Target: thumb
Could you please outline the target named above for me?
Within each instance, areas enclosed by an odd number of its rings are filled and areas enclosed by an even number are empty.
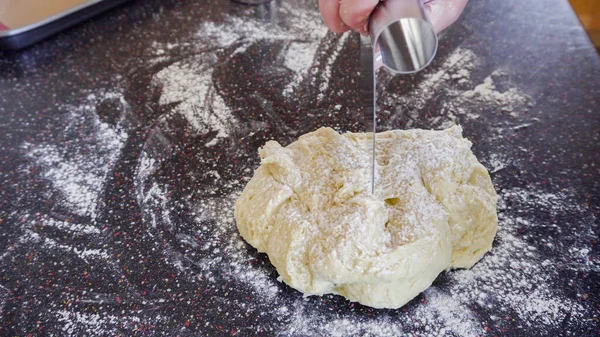
[[[423,4],[435,31],[438,33],[446,28],[456,21],[464,9],[468,1],[469,0],[431,0]]]

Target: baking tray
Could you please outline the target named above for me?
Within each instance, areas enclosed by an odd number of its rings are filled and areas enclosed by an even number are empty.
[[[0,0],[0,50],[16,50],[24,48],[55,34],[67,28],[125,2],[130,0],[58,0],[54,1],[32,0]]]

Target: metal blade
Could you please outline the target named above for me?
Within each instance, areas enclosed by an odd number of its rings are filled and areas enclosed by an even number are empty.
[[[375,97],[376,93],[375,80],[375,75],[374,52],[370,36],[360,35],[360,53],[361,69],[360,88],[361,100],[367,133],[372,133],[371,158],[371,170],[370,174],[371,178],[371,193],[374,193],[375,179],[375,147],[376,125],[376,116]]]

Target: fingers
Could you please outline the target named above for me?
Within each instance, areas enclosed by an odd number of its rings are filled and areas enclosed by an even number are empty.
[[[468,1],[469,0],[433,0],[425,3],[425,8],[428,14],[430,20],[436,32],[438,33],[446,28],[456,21],[462,12]]]
[[[328,27],[332,31],[336,33],[341,33],[351,29],[345,25],[340,16],[340,0],[319,0],[319,6],[324,22]]]
[[[319,0],[319,6],[324,22],[333,32],[340,33],[352,29],[356,30],[364,34],[367,32],[366,26],[368,22],[369,16],[380,0]]]
[[[319,6],[324,22],[333,32],[340,33],[353,29],[365,34],[367,33],[367,25],[370,14],[379,2],[379,0],[319,0]],[[438,33],[456,21],[462,12],[468,1],[469,0],[425,0],[425,8],[431,22],[436,32]]]
[[[368,32],[367,26],[370,14],[379,2],[379,0],[340,0],[340,8],[339,12],[341,20],[349,27],[364,34]]]

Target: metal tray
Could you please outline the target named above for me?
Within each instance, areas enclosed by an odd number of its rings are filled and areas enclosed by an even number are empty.
[[[0,50],[16,50],[24,48],[59,32],[69,27],[116,6],[130,0],[58,0],[54,1],[34,0],[0,0]]]

